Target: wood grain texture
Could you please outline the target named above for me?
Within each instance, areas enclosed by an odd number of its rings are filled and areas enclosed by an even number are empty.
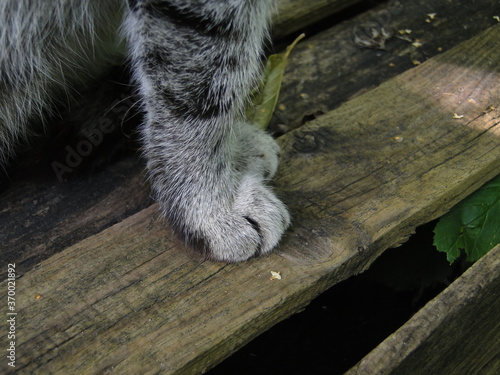
[[[494,375],[500,373],[500,319],[500,246],[497,246],[468,270],[442,293],[425,306],[402,327],[389,337],[347,373],[345,375],[392,374],[489,374]]]
[[[59,183],[51,170],[42,177],[35,177],[28,171],[18,171],[22,177],[14,180],[9,189],[0,196],[0,241],[2,248],[2,257],[7,261],[16,263],[18,267],[17,271],[19,276],[36,266],[40,262],[65,248],[118,222],[142,209],[151,205],[150,190],[144,174],[144,167],[137,156],[129,156],[89,176],[82,176],[65,183]],[[6,274],[3,268],[0,272],[0,278]]]
[[[339,241],[345,240],[345,230],[351,230],[353,238],[361,239],[358,246],[364,247],[363,242],[371,244],[383,241],[383,246],[398,243],[411,233],[411,229],[425,217],[427,221],[439,216],[453,204],[500,172],[499,152],[498,95],[496,84],[499,77],[499,57],[493,50],[499,46],[496,37],[500,28],[496,26],[474,38],[383,84],[371,91],[344,104],[337,109],[288,134],[282,140],[283,153],[290,157],[284,159],[277,179],[286,202],[291,206],[293,218],[315,220],[316,229],[343,227],[343,223],[350,223],[339,231]],[[470,149],[471,142],[478,145],[479,149]],[[388,243],[384,243],[389,232],[392,238]],[[306,218],[303,209],[293,207],[308,207]],[[400,239],[393,237],[398,232]]]
[[[17,373],[57,374],[82,373],[152,374],[157,373],[198,373],[212,366],[257,335],[301,308],[331,285],[363,270],[385,249],[402,242],[417,226],[438,216],[500,171],[500,89],[497,83],[500,77],[500,25],[352,100],[330,113],[282,137],[283,158],[275,189],[290,207],[294,221],[280,248],[269,256],[234,265],[203,262],[190,255],[169,233],[153,205],[51,257],[18,279],[18,316],[24,320],[18,327],[18,354]],[[270,280],[270,271],[281,272],[282,280]],[[454,112],[464,117],[454,119]]]
[[[290,55],[273,124],[284,124],[289,130],[299,127],[319,114],[332,111],[348,100],[376,87],[391,78],[441,53],[474,36],[497,23],[490,15],[500,13],[500,4],[493,5],[490,0],[479,0],[465,4],[456,0],[446,1],[435,1],[425,0],[416,2],[412,0],[400,0],[382,4],[370,10],[312,36],[306,35],[307,38],[296,46]],[[384,50],[361,47],[354,38],[370,40],[369,36],[372,31],[381,32],[382,28],[392,36],[387,39]],[[438,14],[432,22],[425,22],[430,12]],[[400,34],[400,30],[411,30],[410,34]],[[415,40],[421,44],[414,45]]]

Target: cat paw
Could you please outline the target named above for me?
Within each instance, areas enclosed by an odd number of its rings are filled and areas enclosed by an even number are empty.
[[[236,149],[238,153],[236,159],[236,169],[242,171],[246,174],[252,174],[261,176],[266,180],[271,179],[275,174],[278,168],[279,160],[280,148],[271,135],[251,124],[244,122],[240,122],[237,127],[238,135],[237,139],[238,145]]]
[[[253,257],[269,253],[279,242],[284,232],[290,224],[290,216],[285,206],[268,187],[264,185],[262,179],[247,174],[242,180],[231,211],[228,215],[204,223],[202,231],[205,235],[204,252],[209,259],[231,263],[243,261]]]

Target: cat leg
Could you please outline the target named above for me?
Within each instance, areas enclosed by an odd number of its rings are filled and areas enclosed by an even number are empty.
[[[277,170],[278,147],[269,135],[240,121],[246,97],[260,71],[260,57],[272,4],[270,0],[210,1],[177,1],[129,0],[130,10],[126,24],[135,74],[146,111],[146,117],[142,132],[145,155],[153,190],[167,219],[188,244],[201,250],[209,259],[231,262],[241,261],[271,251],[277,244],[291,220],[284,205],[264,182]]]

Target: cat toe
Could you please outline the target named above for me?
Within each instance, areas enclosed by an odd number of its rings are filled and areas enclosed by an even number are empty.
[[[264,186],[262,180],[249,176],[243,180],[230,215],[220,218],[216,224],[205,228],[204,232],[210,234],[206,239],[204,252],[208,259],[232,263],[243,261],[253,257],[262,255],[270,252],[277,246],[284,232],[290,224],[290,216],[285,206],[268,187]]]
[[[275,174],[278,168],[279,160],[280,148],[272,136],[250,124],[243,122],[239,124],[239,135],[238,146],[239,152],[237,169],[244,170],[248,173],[254,174],[259,176],[266,180],[271,179]]]

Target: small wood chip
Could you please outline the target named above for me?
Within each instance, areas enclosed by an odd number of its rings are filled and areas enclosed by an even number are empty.
[[[270,271],[271,275],[270,280],[281,280],[282,278],[280,272]]]
[[[454,113],[453,116],[454,119],[460,119],[464,117],[464,115],[459,115],[456,113]]]
[[[431,23],[435,18],[437,14],[438,13],[431,13],[427,14],[427,16],[428,18],[424,21],[427,23]]]

